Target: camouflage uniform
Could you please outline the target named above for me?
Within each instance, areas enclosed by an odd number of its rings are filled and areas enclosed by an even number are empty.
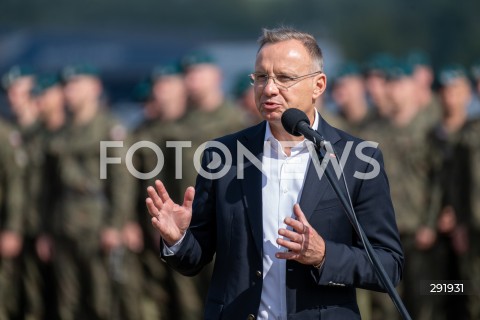
[[[21,137],[18,131],[14,131],[10,126],[0,119],[0,162],[0,233],[8,231],[21,235],[23,230],[23,204],[24,186],[22,180],[23,170],[26,163],[26,159],[24,151],[20,148],[21,144]],[[19,303],[20,274],[19,270],[20,262],[18,258],[8,258],[2,257],[0,252],[0,320],[10,319],[19,314],[21,310]]]
[[[467,226],[468,234],[468,252],[462,260],[462,278],[467,280],[473,287],[473,291],[468,297],[468,307],[470,315],[470,319],[480,319],[480,215],[480,200],[478,195],[480,194],[480,144],[479,140],[480,134],[480,120],[473,120],[467,124],[461,133],[459,147],[459,155],[454,159],[457,163],[456,167],[460,169],[452,185],[459,187],[456,194],[459,200],[459,211],[465,214],[459,217],[462,223]]]
[[[35,141],[36,148],[42,151],[39,155],[41,158],[37,159],[38,169],[40,177],[40,188],[38,191],[38,207],[39,221],[33,235],[38,242],[40,236],[50,236],[51,229],[50,226],[55,211],[56,197],[61,194],[59,179],[57,170],[58,160],[56,155],[52,150],[52,142],[59,136],[63,134],[65,126],[52,130],[42,126],[39,130],[38,137]],[[34,258],[26,262],[25,266],[28,272],[25,276],[25,289],[26,298],[32,309],[32,319],[42,319],[54,317],[56,313],[56,294],[54,270],[52,261],[42,261],[38,258],[35,246],[32,245],[32,253],[35,249]]]
[[[35,246],[35,241],[40,232],[40,213],[41,187],[48,188],[48,183],[43,184],[42,177],[43,154],[40,135],[38,126],[35,131],[35,135],[25,141],[25,147],[28,157],[28,165],[26,169],[25,182],[28,192],[31,196],[31,204],[25,207],[25,216],[24,223],[25,227],[24,238],[24,245],[22,257],[23,263],[23,279],[25,298],[24,312],[27,319],[41,319],[43,312],[42,289],[43,285],[42,276],[40,273],[40,262],[38,261]]]
[[[45,275],[41,274],[42,264],[37,257],[35,244],[38,237],[42,232],[42,215],[41,210],[45,210],[43,199],[43,192],[50,187],[49,177],[44,175],[44,169],[46,153],[46,148],[48,140],[47,130],[38,122],[27,128],[19,129],[22,135],[22,141],[28,163],[25,170],[24,182],[27,191],[31,198],[30,204],[24,208],[24,246],[22,255],[23,265],[24,307],[24,314],[27,319],[42,319],[44,312],[44,305],[42,289],[45,285],[44,281]]]
[[[113,303],[110,289],[113,284],[108,280],[122,281],[121,249],[114,249],[107,258],[100,245],[100,234],[104,228],[111,227],[120,230],[133,212],[132,191],[132,182],[124,165],[107,165],[107,179],[100,179],[100,141],[125,140],[125,129],[117,123],[105,112],[100,111],[90,122],[82,125],[70,124],[63,133],[52,142],[52,151],[57,158],[57,167],[60,187],[52,190],[59,190],[60,194],[54,195],[58,200],[53,211],[49,228],[55,239],[55,252],[54,265],[57,282],[59,313],[61,319],[75,319],[82,317],[105,319],[119,307]],[[114,156],[124,158],[120,148],[108,148],[107,152],[110,157]],[[120,262],[114,260],[120,256]],[[131,305],[135,305],[135,301],[130,301]]]
[[[359,122],[355,123],[347,122],[347,121],[342,115],[340,118],[341,121],[343,121],[343,127],[339,128],[355,136],[363,139],[365,134],[369,131],[369,126],[373,124],[377,120],[375,111],[371,108],[370,107],[367,113],[363,119]]]
[[[363,133],[366,128],[373,120],[375,111],[368,105],[367,95],[365,90],[362,85],[364,81],[362,77],[360,68],[354,61],[349,61],[341,65],[333,82],[333,88],[332,97],[338,110],[338,117],[340,121],[338,128],[358,137],[363,138]],[[365,109],[365,115],[360,121],[354,122],[348,119],[346,112],[353,112],[360,109]],[[352,103],[354,103],[355,109],[352,109]]]
[[[246,127],[247,123],[246,117],[242,109],[228,101],[226,101],[212,112],[205,112],[192,107],[190,111],[182,122],[183,129],[168,136],[167,139],[172,140],[192,141],[192,148],[184,148],[183,157],[183,175],[181,180],[177,179],[178,201],[183,200],[183,194],[188,186],[194,186],[197,175],[197,172],[193,164],[194,154],[198,147],[203,143],[227,134],[236,132]]]
[[[426,128],[431,128],[438,124],[441,120],[442,114],[442,108],[441,103],[437,95],[433,94],[429,104],[425,106],[421,107],[418,117],[419,117],[418,123],[422,123],[420,125]]]
[[[396,127],[384,120],[371,125],[365,135],[366,140],[379,142],[379,147],[383,151],[386,171],[389,177],[392,199],[395,209],[397,222],[405,255],[405,265],[402,285],[403,299],[407,308],[413,316],[418,313],[421,304],[417,303],[421,298],[417,285],[420,279],[420,275],[424,274],[425,260],[423,253],[415,248],[415,233],[425,219],[428,187],[427,182],[427,171],[426,128],[418,115],[405,127]],[[374,313],[371,319],[397,319],[399,315],[391,302],[381,302],[389,297],[384,295],[378,302],[378,306],[374,305]]]
[[[340,66],[333,81],[333,86],[332,97],[338,110],[338,115],[333,115],[326,110],[322,110],[321,115],[326,121],[335,127],[345,131],[355,136],[362,138],[365,129],[371,121],[372,115],[372,111],[367,109],[365,117],[357,122],[349,121],[345,112],[350,112],[351,108],[348,104],[352,102],[352,84],[356,90],[353,92],[360,95],[355,96],[355,108],[368,108],[365,92],[362,98],[359,93],[359,85],[362,81],[360,69],[356,63],[352,62],[347,62]],[[371,292],[363,289],[356,289],[357,301],[362,318],[371,319]],[[364,106],[360,104],[365,103]],[[347,100],[344,100],[346,96]]]
[[[461,210],[456,192],[463,187],[452,183],[459,174],[458,167],[455,159],[459,154],[458,142],[460,137],[460,132],[448,132],[442,124],[438,124],[427,134],[427,163],[429,191],[428,196],[428,205],[425,218],[422,224],[437,233],[435,242],[431,248],[423,251],[426,262],[425,276],[421,280],[438,280],[459,279],[458,257],[452,246],[452,240],[450,235],[437,232],[437,221],[443,209],[448,206],[453,207],[457,218]],[[462,296],[439,296],[431,295],[422,297],[423,304],[421,308],[421,314],[417,315],[419,319],[449,319],[455,315],[461,317],[462,311]]]
[[[142,310],[144,319],[197,319],[201,312],[201,302],[196,295],[191,294],[195,289],[191,279],[183,277],[166,266],[158,257],[160,237],[152,225],[145,208],[146,188],[153,185],[156,179],[163,180],[172,197],[176,197],[173,192],[174,180],[174,155],[171,148],[166,148],[165,136],[179,130],[182,124],[169,122],[168,123],[155,119],[145,121],[136,131],[133,142],[147,141],[155,143],[162,151],[165,160],[164,167],[156,177],[146,180],[138,179],[137,187],[137,202],[138,222],[142,228],[144,239],[144,249],[140,254],[144,275],[144,280],[142,286]],[[158,159],[157,154],[149,148],[140,148],[135,152],[134,166],[139,172],[148,173],[155,169]]]

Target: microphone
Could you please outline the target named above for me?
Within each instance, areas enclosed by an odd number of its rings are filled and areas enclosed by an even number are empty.
[[[310,127],[310,122],[306,114],[302,111],[298,109],[294,108],[290,108],[283,112],[281,119],[282,124],[285,130],[290,134],[295,136],[299,136],[303,135],[306,139],[312,141],[319,150],[325,145],[325,139],[317,131]]]

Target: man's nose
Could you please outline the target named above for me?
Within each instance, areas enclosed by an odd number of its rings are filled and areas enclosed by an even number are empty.
[[[279,91],[274,79],[275,78],[269,77],[271,78],[268,78],[266,85],[265,83],[264,93],[269,96],[278,94]]]

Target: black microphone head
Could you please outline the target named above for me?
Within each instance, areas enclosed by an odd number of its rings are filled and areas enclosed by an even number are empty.
[[[283,112],[281,119],[282,124],[285,130],[289,133],[295,136],[301,136],[302,134],[297,131],[297,127],[299,123],[304,122],[306,122],[310,126],[310,122],[306,114],[302,111],[298,109],[294,108],[290,108]]]

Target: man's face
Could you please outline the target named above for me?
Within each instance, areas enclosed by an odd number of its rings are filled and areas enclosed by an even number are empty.
[[[185,84],[189,95],[192,100],[201,99],[204,95],[209,94],[212,90],[216,90],[220,87],[221,81],[221,74],[220,70],[216,65],[210,64],[200,64],[189,67],[185,75]]]
[[[75,112],[85,104],[98,98],[101,93],[101,86],[99,81],[97,78],[89,76],[85,76],[77,76],[69,80],[66,84],[64,88],[64,92],[66,101],[71,111]]]
[[[162,105],[179,104],[175,102],[179,99],[184,101],[186,93],[185,85],[182,77],[174,75],[175,76],[166,76],[159,79],[154,83],[153,88],[153,95],[154,99],[158,101]]]
[[[432,69],[427,66],[423,66],[419,65],[420,66],[416,66],[414,70],[413,77],[416,83],[422,88],[430,88],[433,82],[434,78],[433,72]]]
[[[389,98],[392,103],[392,107],[394,112],[400,112],[405,108],[411,107],[415,102],[415,83],[412,77],[406,77],[406,76],[398,79],[392,80],[388,82],[387,86],[387,90]]]
[[[381,76],[373,74],[368,76],[367,77],[365,82],[366,86],[366,89],[368,93],[372,98],[374,101],[383,100],[387,93],[386,94],[387,88],[386,90],[387,84],[385,78]]]
[[[319,74],[302,80],[285,90],[277,87],[272,79],[269,79],[265,86],[261,86],[255,85],[255,101],[258,109],[263,118],[272,124],[280,124],[282,115],[285,110],[289,108],[297,108],[305,112],[311,121],[314,119],[314,108],[316,99],[322,94],[326,87],[326,78],[324,74]],[[262,73],[272,76],[277,76],[281,75],[291,77],[297,77],[309,74],[319,70],[315,67],[309,54],[303,45],[298,40],[289,40],[276,43],[268,44],[264,45],[257,55],[255,66],[255,73]]]
[[[187,94],[183,77],[175,75],[170,76],[166,76],[159,79],[154,83],[152,93],[155,104],[158,109],[157,111],[161,114],[169,114],[173,112],[179,112],[171,109],[183,108],[185,107]]]
[[[28,106],[31,100],[30,92],[34,84],[33,77],[29,76],[25,76],[27,77],[22,77],[16,80],[8,89],[7,95],[13,112],[16,114],[22,113],[24,108]]]
[[[361,77],[357,76],[347,76],[338,80],[334,87],[332,94],[334,100],[340,108],[351,106],[355,106],[362,102],[365,98],[365,93],[363,81]]]
[[[55,86],[50,88],[36,98],[37,105],[42,117],[47,117],[53,113],[61,111],[63,109],[64,101],[64,97],[62,89],[60,86]]]
[[[450,83],[442,88],[441,93],[441,98],[444,109],[444,112],[448,115],[454,114],[458,112],[464,112],[471,98],[471,92],[470,85],[467,79],[463,78],[459,78],[454,80]]]

